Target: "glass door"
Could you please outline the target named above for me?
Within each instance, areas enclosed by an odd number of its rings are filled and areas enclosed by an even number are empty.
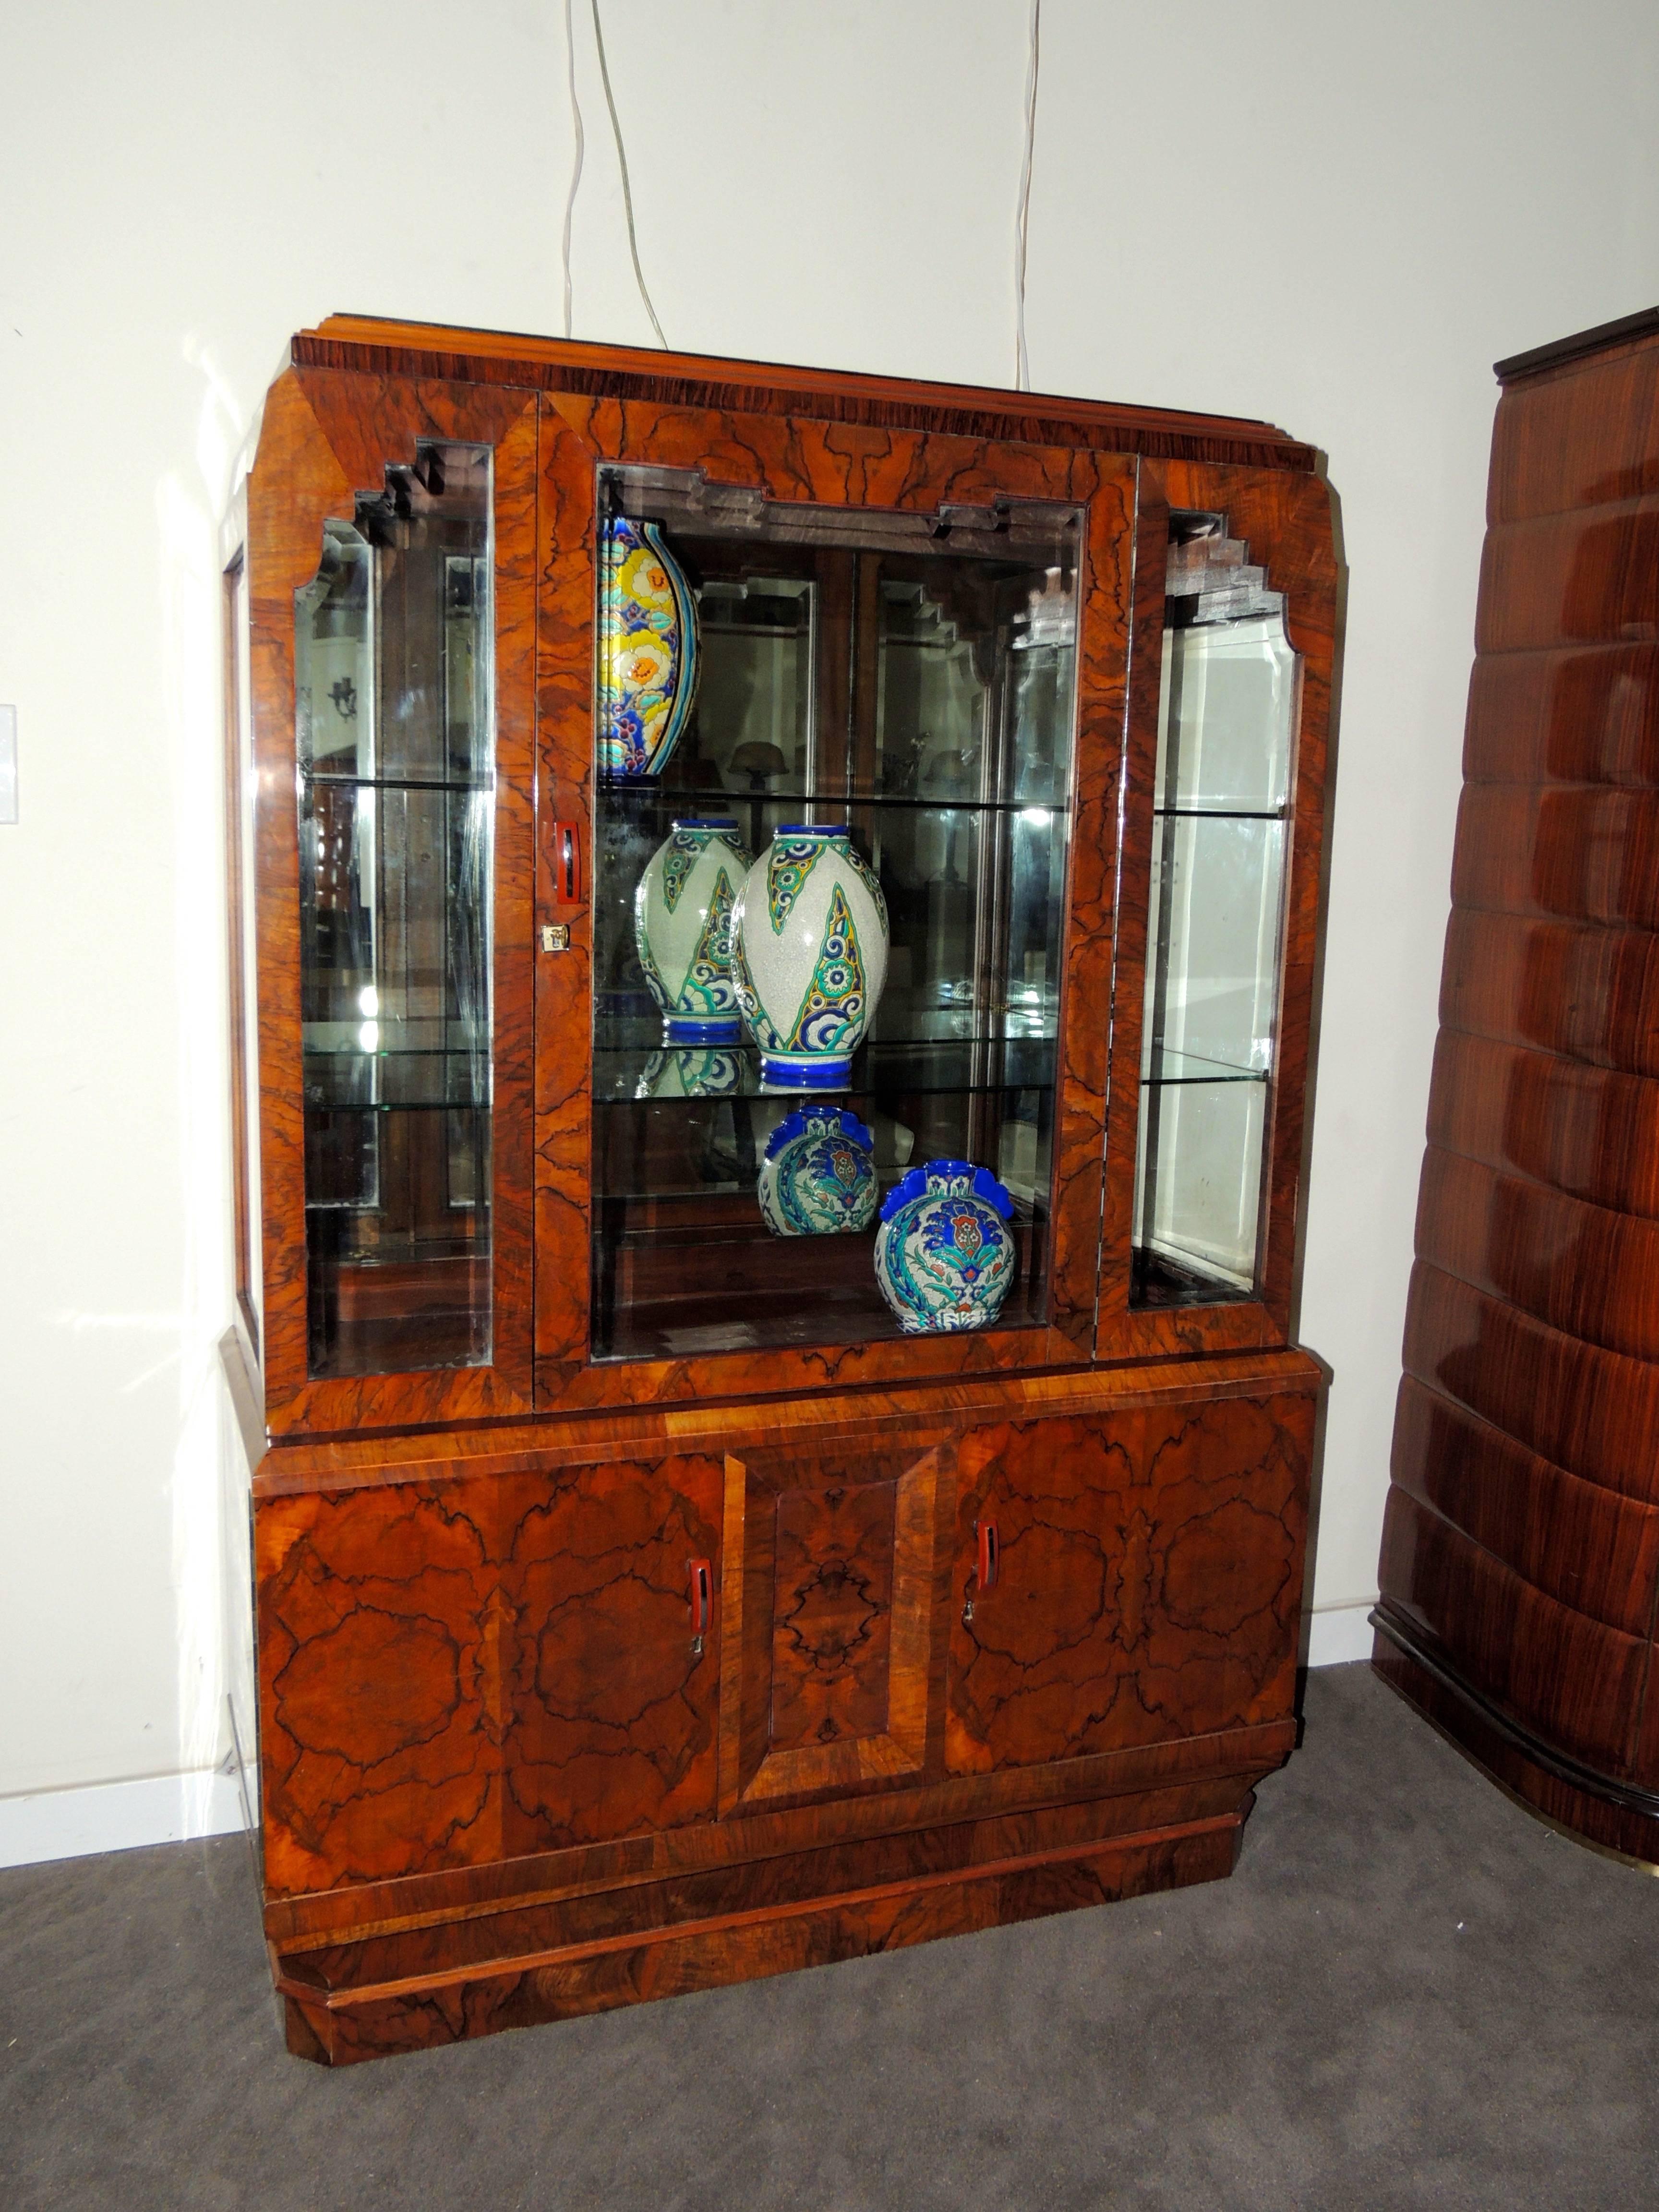
[[[1279,1016],[1286,850],[1297,716],[1299,662],[1285,635],[1285,602],[1219,513],[1176,512],[1170,518],[1155,786],[1130,1304],[1144,1310],[1236,1303],[1256,1295]]]
[[[358,496],[354,519],[325,523],[317,576],[295,597],[307,1361],[313,1378],[488,1364],[491,1357],[491,953],[495,754],[492,658],[491,452],[486,446],[422,441],[410,465],[388,469],[383,492]]]
[[[1080,510],[1033,501],[938,516],[781,502],[665,469],[613,467],[599,471],[599,726],[594,823],[592,1356],[610,1362],[848,1343],[962,1327],[1030,1328],[1047,1314],[1060,988],[1073,767]]]

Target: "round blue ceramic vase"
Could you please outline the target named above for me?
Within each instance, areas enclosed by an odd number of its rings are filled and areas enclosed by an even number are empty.
[[[988,1170],[966,1161],[946,1159],[911,1170],[890,1192],[882,1206],[874,1256],[878,1285],[907,1334],[984,1328],[994,1320],[1014,1280],[1018,1247],[1006,1223],[1013,1210],[1009,1192]]]

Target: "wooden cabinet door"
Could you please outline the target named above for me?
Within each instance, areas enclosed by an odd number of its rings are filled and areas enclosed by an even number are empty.
[[[971,1431],[958,1445],[958,1501],[951,1589],[946,1752],[950,1771],[962,1774],[1098,1753],[1285,1717],[1292,1705],[1314,1400],[1286,1395],[987,1427]],[[995,1583],[981,1589],[979,1524],[995,1527]]]
[[[543,401],[539,437],[538,656],[539,796],[536,971],[536,1396],[542,1410],[764,1394],[1001,1369],[1085,1364],[1094,1345],[1099,1261],[1119,787],[1126,710],[1138,462],[1130,455],[1037,443],[1010,420],[995,434],[861,424],[720,404],[641,403],[595,391],[550,392]],[[1047,1274],[1034,1310],[1017,1324],[980,1331],[900,1334],[880,1307],[862,1261],[854,1272],[878,1310],[876,1326],[844,1332],[833,1304],[815,1335],[810,1287],[777,1282],[786,1255],[763,1238],[767,1274],[738,1272],[724,1286],[751,1297],[776,1281],[780,1309],[803,1314],[795,1331],[723,1339],[714,1298],[681,1344],[596,1359],[593,1300],[622,1233],[595,1200],[608,1152],[594,1126],[595,851],[605,847],[595,798],[593,726],[599,470],[696,473],[711,494],[832,520],[863,511],[930,523],[939,539],[977,513],[1074,508],[1079,516],[1075,744],[1067,800],[1069,832],[1056,964],[1060,981],[1052,1084],[1046,1084],[1051,1162],[1042,1208]],[[855,813],[872,799],[842,763],[835,804]],[[822,1261],[825,1272],[847,1268],[859,1248],[839,1243]],[[851,709],[845,697],[823,726],[845,732]],[[569,824],[588,860],[572,869]],[[873,745],[873,703],[864,718]]]
[[[857,1447],[842,1457],[759,1451],[726,1456],[720,1807],[722,1814],[771,1811],[786,1802],[918,1782],[939,1769],[940,1716],[935,1655],[941,1648],[951,1446],[921,1437],[911,1446],[885,1453]]]
[[[705,1559],[718,1586],[721,1468],[717,1458],[688,1456],[397,1482],[261,1499],[255,1510],[266,1884],[278,1896],[456,1868],[674,1826],[714,1814],[719,1669],[716,1617],[695,1650],[687,1561]]]
[[[720,1656],[715,1612],[700,1638],[693,1618],[695,1562],[707,1563],[711,1601],[720,1570],[720,1464],[717,1457],[683,1456],[651,1462],[629,1461],[562,1469],[552,1477],[515,1479],[503,1499],[501,1590],[509,1620],[511,1722],[505,1740],[504,1842],[509,1855],[611,1838],[713,1816]]]

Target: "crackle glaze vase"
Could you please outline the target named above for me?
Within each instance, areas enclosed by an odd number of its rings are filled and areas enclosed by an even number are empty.
[[[905,1333],[966,1330],[985,1327],[995,1320],[1015,1277],[1018,1247],[1006,1223],[1013,1210],[1010,1194],[988,1170],[966,1161],[945,1159],[912,1170],[891,1189],[883,1205],[873,1258],[878,1286]]]
[[[781,1237],[861,1231],[875,1219],[878,1194],[872,1130],[849,1110],[815,1103],[787,1115],[771,1133],[759,1171],[757,1194],[760,1210],[769,1229]]]
[[[680,738],[695,702],[699,662],[696,605],[687,578],[665,545],[658,526],[613,515],[601,525],[599,749],[599,771],[609,778],[634,779],[659,776]]]
[[[763,1083],[771,1089],[841,1089],[849,1081],[852,1058],[873,1016],[885,981],[890,934],[884,897],[874,872],[854,848],[847,825],[780,826],[766,854],[752,866],[738,896],[733,922],[732,973],[739,1010],[761,1053]]]
[[[665,1041],[672,1044],[737,1044],[741,1034],[732,963],[732,918],[736,898],[751,863],[733,817],[679,818],[643,870],[635,894],[635,943],[647,986],[664,1017]]]

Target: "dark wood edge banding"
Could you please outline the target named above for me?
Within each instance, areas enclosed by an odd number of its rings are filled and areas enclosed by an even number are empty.
[[[1613,1779],[1548,1744],[1467,1681],[1435,1638],[1406,1616],[1385,1597],[1369,1615],[1369,1624],[1398,1649],[1437,1685],[1473,1712],[1480,1721],[1539,1769],[1566,1784],[1623,1810],[1659,1820],[1659,1793]]]
[[[440,377],[668,405],[755,411],[949,433],[1000,441],[1073,444],[1102,450],[1317,473],[1322,463],[1318,450],[1262,422],[1127,404],[604,345],[517,334],[405,324],[339,314],[292,337],[289,356],[294,366],[386,377]]]
[[[1659,333],[1659,307],[1651,307],[1505,358],[1494,364],[1494,373],[1501,384],[1557,367],[1622,343]]]

